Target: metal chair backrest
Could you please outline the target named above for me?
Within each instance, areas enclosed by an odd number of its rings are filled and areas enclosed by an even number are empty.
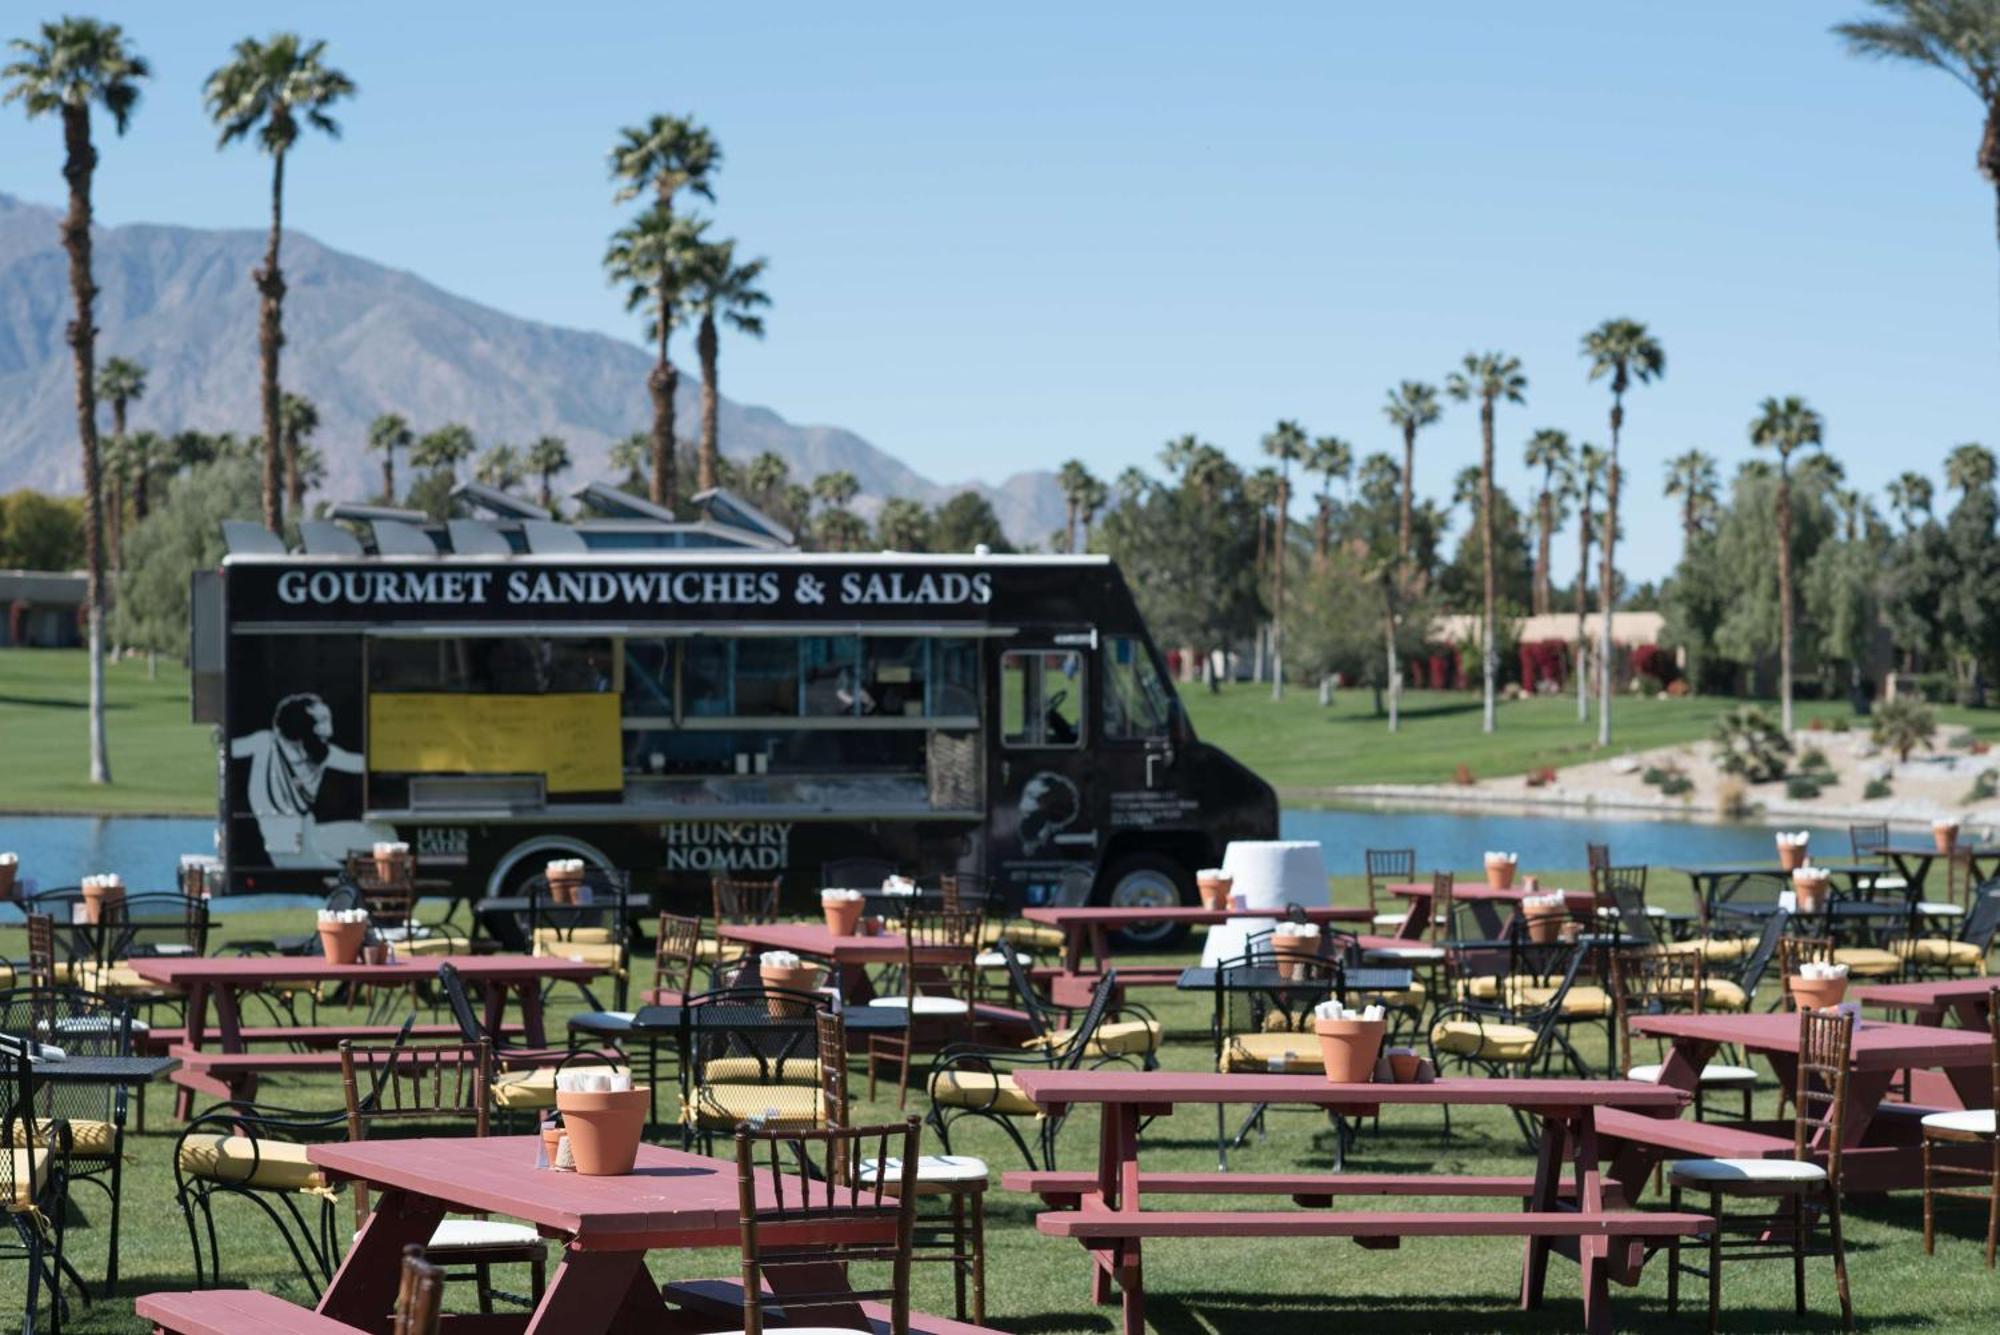
[[[209,928],[209,901],[175,892],[150,892],[130,895],[106,903],[95,933],[96,964],[107,967],[129,958],[166,955],[205,955]]]
[[[1983,885],[1965,916],[1958,940],[1979,947],[1982,953],[1989,949],[1996,935],[2000,935],[2000,879]]]
[[[779,911],[780,880],[776,878],[768,880],[746,880],[714,876],[711,881],[714,916],[717,923],[743,925],[776,922]]]
[[[56,954],[54,923],[50,915],[43,912],[31,912],[26,916],[27,960],[29,977],[34,986],[47,988],[55,986]]]
[[[35,985],[0,991],[0,1035],[60,1048],[68,1058],[125,1057],[132,1055],[132,1015],[126,1003],[76,987]],[[44,1081],[37,1084],[38,1116],[115,1123],[126,1096],[123,1090],[106,1084]],[[0,1150],[9,1143],[0,1139]]]
[[[462,979],[455,967],[448,962],[439,964],[437,976],[462,1037],[467,1043],[491,1042],[493,1036],[486,1031],[483,1021],[473,1007]]]
[[[1889,828],[1886,822],[1850,823],[1848,827],[1851,857],[1856,861],[1874,861],[1883,857],[1882,851],[1889,842]]]
[[[909,1328],[909,1279],[920,1142],[919,1120],[912,1116],[904,1124],[802,1131],[738,1129],[735,1136],[741,1240],[744,1335],[763,1335],[768,1289],[782,1294],[787,1326],[810,1325],[800,1314],[809,1310],[842,1307],[861,1301],[886,1301],[890,1306],[889,1335],[907,1335]],[[885,1288],[858,1290],[847,1286],[854,1262],[888,1263],[891,1281]],[[781,1226],[789,1235],[781,1246],[766,1246],[762,1230]],[[839,1165],[819,1176],[809,1176],[809,1164]],[[884,1169],[894,1159],[901,1174],[893,1183]],[[870,1159],[878,1171],[864,1175],[861,1164]],[[826,1279],[834,1280],[830,1288],[805,1288]],[[774,1278],[788,1272],[799,1277],[796,1283]]]
[[[883,859],[868,857],[854,857],[829,861],[822,865],[821,888],[876,890],[888,879],[897,874],[897,864]]]
[[[442,1298],[446,1276],[444,1269],[425,1261],[423,1247],[412,1244],[405,1248],[398,1299],[391,1327],[391,1335],[437,1335],[441,1324]]]
[[[1563,946],[1567,952],[1558,983],[1546,1001],[1531,1010],[1516,1011],[1515,1020],[1530,1025],[1538,1029],[1537,1055],[1556,1025],[1563,1017],[1563,1008],[1568,995],[1593,952],[1589,945]],[[1541,978],[1557,976],[1552,969],[1535,975]]]
[[[331,911],[344,911],[362,907],[362,894],[359,886],[351,880],[343,878],[328,892],[323,905],[324,909]]]
[[[1079,1069],[1089,1054],[1097,1033],[1109,1012],[1118,987],[1116,969],[1110,969],[1100,978],[1083,1013],[1072,1027],[1067,1046],[1055,1055],[1054,1065],[1062,1069]]]
[[[1735,979],[1747,998],[1753,998],[1782,941],[1786,937],[1791,915],[1783,909],[1778,909],[1767,918],[1757,943],[1745,960]]]
[[[661,912],[658,919],[655,948],[655,988],[679,992],[684,996],[695,991],[695,981],[700,961],[701,919]]]
[[[1847,1083],[1852,1054],[1853,1016],[1847,1011],[1819,1011],[1801,1010],[1797,1080],[1794,1096],[1794,1159],[1804,1161],[1817,1149],[1825,1154],[1829,1191],[1836,1195],[1840,1192]]]
[[[685,1093],[708,1083],[708,1068],[718,1062],[732,1059],[730,1084],[783,1084],[787,1066],[818,1059],[818,1016],[832,1004],[826,995],[769,991],[758,984],[702,993],[686,999],[681,1010],[687,1058],[683,1068]]]
[[[1629,1021],[1633,1014],[1657,1014],[1676,1009],[1701,1013],[1703,997],[1703,960],[1698,952],[1671,952],[1656,950],[1619,950],[1612,952],[1611,973],[1613,998],[1620,1043],[1620,1070],[1629,1070],[1633,1064]]]
[[[1371,911],[1377,907],[1378,896],[1385,893],[1389,885],[1414,882],[1417,877],[1417,857],[1415,849],[1369,849],[1364,851],[1364,868],[1368,901]]]
[[[1033,1038],[1041,1039],[1053,1030],[1047,1005],[1035,989],[1018,952],[1002,948],[1001,953],[1013,996],[1028,1020]]]
[[[1623,869],[1610,869],[1604,874],[1615,909],[1619,937],[1625,940],[1653,944],[1657,938],[1646,910],[1642,875],[1639,886],[1618,883],[1615,872]]]
[[[546,875],[539,875],[529,880],[528,909],[529,941],[537,954],[559,954],[562,946],[586,937],[594,941],[600,932],[619,948],[619,968],[626,967],[630,933],[630,878],[624,871],[591,866],[586,869],[576,891],[579,900],[571,903],[557,903],[550,895]]]
[[[9,1035],[0,1035],[0,1151],[9,1147],[35,1148],[42,1144],[41,1125],[43,1119],[38,1115],[34,1075],[26,1041]],[[31,1165],[32,1155],[0,1152],[0,1215],[24,1214],[35,1205],[36,1176]]]
[[[1333,961],[1301,961],[1293,966],[1292,978],[1279,987],[1245,987],[1243,974],[1267,975],[1274,966],[1268,950],[1260,951],[1253,946],[1247,955],[1219,962],[1214,972],[1213,1015],[1212,1030],[1219,1070],[1230,1040],[1246,1035],[1275,1032],[1307,1035],[1301,1049],[1310,1048],[1313,1007],[1339,993],[1340,970]]]
[[[338,1044],[349,1142],[365,1140],[374,1124],[385,1122],[469,1123],[472,1136],[483,1138],[490,1133],[490,1087],[493,1048],[487,1039],[474,1043],[407,1045],[408,1023],[401,1038],[390,1044],[355,1044],[349,1039]],[[364,1222],[370,1210],[367,1183],[356,1180],[353,1192],[356,1225]]]

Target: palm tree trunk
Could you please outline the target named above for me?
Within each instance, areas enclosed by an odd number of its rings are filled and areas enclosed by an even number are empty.
[[[658,337],[656,363],[647,380],[653,413],[650,437],[651,471],[649,498],[654,504],[672,508],[677,504],[675,448],[673,434],[674,397],[677,387],[677,374],[668,356],[668,341],[670,333],[670,295],[663,284],[657,295]]]
[[[382,471],[384,505],[395,505],[395,495],[393,450],[385,450]]]
[[[704,313],[698,330],[697,348],[702,378],[700,410],[701,414],[699,454],[697,464],[697,486],[701,491],[719,486],[718,401],[718,337],[713,313]]]
[[[1535,598],[1535,610],[1537,614],[1548,614],[1552,599],[1552,582],[1550,576],[1550,563],[1553,515],[1551,494],[1545,485],[1539,497],[1539,537],[1536,567]]]
[[[1492,733],[1496,727],[1497,646],[1496,639],[1496,583],[1493,540],[1494,407],[1492,397],[1482,398],[1481,422],[1482,436],[1482,464],[1480,485],[1483,583],[1482,669],[1483,685],[1483,732]]]
[[[1573,667],[1577,689],[1578,722],[1588,722],[1588,684],[1586,628],[1586,613],[1591,532],[1590,493],[1586,487],[1579,519],[1580,541],[1579,575],[1576,587],[1576,649]]]
[[[1285,608],[1286,527],[1289,498],[1288,474],[1281,474],[1278,490],[1277,507],[1273,523],[1273,553],[1275,573],[1274,619],[1272,625],[1272,697],[1274,701],[1282,698],[1284,681],[1283,644],[1283,628]]]
[[[1399,710],[1402,681],[1396,641],[1396,584],[1401,575],[1399,570],[1390,573],[1383,579],[1383,592],[1385,608],[1385,642],[1387,675],[1388,731],[1392,734],[1399,732]]]
[[[64,104],[62,111],[65,146],[64,174],[69,190],[69,204],[60,231],[68,257],[74,316],[66,329],[76,373],[75,397],[84,493],[84,525],[88,651],[88,725],[89,779],[94,785],[111,783],[105,727],[103,615],[104,561],[102,542],[103,510],[96,419],[93,309],[96,292],[92,271],[91,188],[96,156],[91,140],[87,105]]]
[[[282,345],[282,303],[285,287],[279,265],[281,233],[284,154],[278,151],[273,159],[270,233],[263,263],[252,275],[260,296],[259,335],[261,366],[261,391],[264,444],[264,464],[262,480],[262,508],[265,527],[275,532],[281,529],[280,490],[280,352]]]
[[[1328,559],[1330,538],[1330,513],[1329,498],[1323,494],[1319,499],[1315,532],[1315,569],[1324,569]]]
[[[1415,425],[1406,425],[1403,430],[1405,450],[1399,518],[1398,539],[1398,555],[1401,562],[1407,563],[1412,535],[1414,448],[1416,433]]]
[[[109,487],[109,504],[106,514],[109,568],[115,573],[122,569],[122,533],[126,484],[128,480],[125,471],[130,465],[127,449],[127,401],[120,397],[112,399],[113,435],[119,466],[115,483]]]
[[[1600,685],[1598,746],[1609,747],[1612,737],[1612,616],[1614,601],[1614,555],[1617,532],[1620,477],[1619,446],[1623,416],[1621,395],[1615,391],[1610,423],[1610,444],[1607,472],[1605,532],[1600,542],[1602,553],[1599,599],[1601,615],[1597,669]]]
[[[1793,732],[1792,665],[1793,599],[1791,569],[1791,515],[1789,475],[1786,461],[1781,457],[1777,492],[1778,564],[1780,615],[1780,681],[1781,727],[1788,738]]]
[[[539,476],[539,504],[545,509],[553,511],[552,496],[552,473],[544,470]]]
[[[287,509],[296,519],[302,515],[304,486],[300,470],[298,437],[295,433],[289,431],[285,434],[283,467]]]
[[[2000,240],[2000,97],[1996,97],[1989,105],[1983,132],[1979,158],[1979,168],[1995,189],[1996,203],[1996,240]]]

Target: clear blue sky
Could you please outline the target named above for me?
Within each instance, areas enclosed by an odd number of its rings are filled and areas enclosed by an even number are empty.
[[[1191,429],[1247,461],[1279,416],[1373,449],[1395,446],[1378,404],[1399,377],[1439,378],[1467,349],[1500,347],[1524,359],[1530,402],[1501,412],[1503,482],[1525,493],[1520,444],[1541,425],[1602,442],[1607,394],[1584,379],[1577,336],[1606,315],[1649,321],[1670,354],[1667,380],[1634,395],[1628,432],[1628,569],[1642,579],[1666,572],[1678,546],[1658,486],[1665,458],[1696,445],[1736,462],[1758,398],[1803,393],[1826,415],[1829,447],[1869,489],[1969,438],[2000,446],[2000,322],[1992,192],[1974,173],[1978,104],[1943,75],[1850,60],[1825,30],[1861,0],[1681,0],[1673,5],[665,5],[656,3],[102,3],[84,10],[123,20],[158,74],[127,140],[106,145],[98,195],[102,220],[257,226],[264,214],[268,164],[241,148],[217,154],[197,90],[234,38],[291,24],[330,40],[331,58],[362,85],[340,145],[308,144],[290,171],[288,220],[325,240],[521,316],[635,335],[598,268],[605,235],[618,223],[602,161],[617,128],[657,110],[694,112],[724,144],[716,228],[772,259],[770,339],[725,348],[724,391],[796,420],[850,426],[938,479],[987,478],[1080,456],[1107,478]],[[0,188],[47,202],[59,198],[56,129],[0,114]],[[1418,486],[1436,495],[1477,452],[1476,413],[1458,407],[1421,444]],[[39,10],[8,5],[9,32]]]

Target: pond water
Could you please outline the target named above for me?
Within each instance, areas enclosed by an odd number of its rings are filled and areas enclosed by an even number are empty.
[[[1520,853],[1523,867],[1573,871],[1584,867],[1586,842],[1608,842],[1618,864],[1665,866],[1772,859],[1771,827],[1759,824],[1718,824],[1629,813],[1601,816],[1413,808],[1387,809],[1340,807],[1287,809],[1282,815],[1282,836],[1323,842],[1329,872],[1359,874],[1364,848],[1415,848],[1421,869],[1476,869],[1489,848]],[[24,874],[44,886],[74,884],[85,874],[116,871],[133,887],[169,886],[180,854],[213,852],[213,822],[198,818],[84,817],[0,817],[0,850],[19,853]],[[1845,857],[1848,844],[1845,824],[1810,826],[1822,857]]]

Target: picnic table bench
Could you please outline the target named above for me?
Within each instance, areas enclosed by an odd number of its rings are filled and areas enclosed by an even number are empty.
[[[1524,1309],[1542,1305],[1550,1252],[1572,1255],[1583,1267],[1585,1327],[1597,1334],[1612,1330],[1607,1281],[1636,1282],[1647,1239],[1706,1234],[1714,1224],[1708,1215],[1630,1211],[1599,1169],[1595,1121],[1600,1109],[1624,1108],[1670,1114],[1689,1100],[1679,1089],[1639,1082],[1535,1079],[1452,1079],[1423,1084],[1336,1084],[1312,1075],[1256,1075],[1104,1070],[1023,1070],[1014,1075],[1021,1092],[1050,1115],[1093,1102],[1101,1107],[1099,1164],[1095,1174],[1007,1173],[1003,1186],[1048,1194],[1069,1207],[1037,1216],[1038,1232],[1078,1239],[1092,1258],[1092,1300],[1109,1303],[1114,1284],[1120,1292],[1124,1335],[1144,1335],[1143,1240],[1150,1237],[1350,1237],[1370,1247],[1393,1247],[1404,1236],[1505,1236],[1525,1239],[1521,1300]],[[1397,1106],[1506,1106],[1539,1117],[1542,1127],[1536,1173],[1523,1192],[1518,1181],[1433,1175],[1286,1175],[1242,1178],[1238,1188],[1227,1174],[1145,1174],[1138,1164],[1139,1123],[1185,1104],[1303,1104],[1343,1110]],[[1343,1180],[1353,1180],[1368,1195],[1509,1197],[1523,1202],[1523,1210],[1341,1211],[1143,1210],[1143,1193],[1172,1185],[1177,1194],[1284,1194],[1330,1204]],[[1567,1191],[1562,1178],[1566,1161],[1574,1166]]]

